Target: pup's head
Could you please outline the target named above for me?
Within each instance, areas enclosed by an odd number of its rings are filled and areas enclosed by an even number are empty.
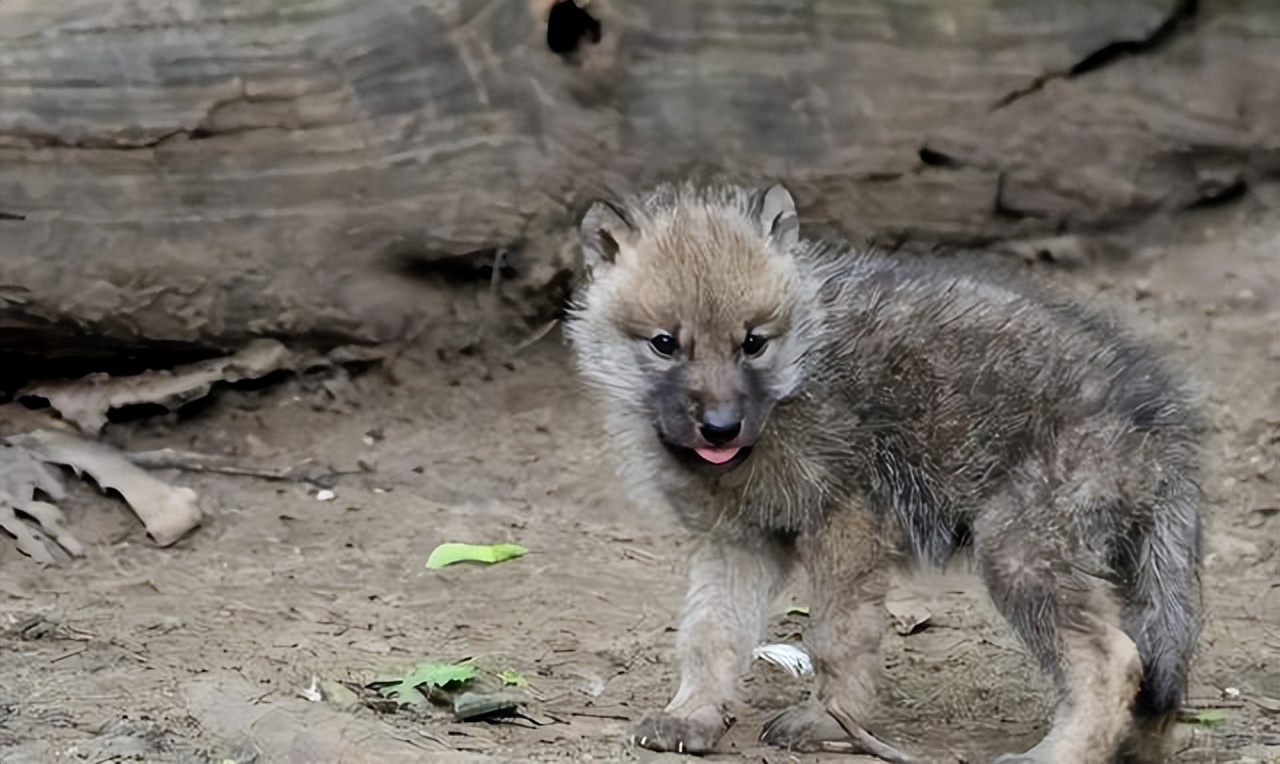
[[[798,223],[793,198],[781,185],[757,192],[734,187],[699,188],[664,186],[644,197],[625,204],[596,203],[584,216],[581,232],[587,279],[579,291],[569,328],[582,374],[633,418],[644,419],[664,446],[681,462],[716,472],[731,469],[746,461],[776,403],[796,389],[804,341],[797,336],[799,279],[793,254],[798,244]]]

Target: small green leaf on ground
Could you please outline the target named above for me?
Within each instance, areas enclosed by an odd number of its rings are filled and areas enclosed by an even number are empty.
[[[434,689],[450,690],[460,688],[468,683],[476,674],[476,667],[469,663],[449,664],[430,662],[421,662],[403,677],[384,679],[378,683],[386,683],[385,694],[400,703],[413,703],[421,698],[416,689],[425,685],[427,690]]]
[[[427,569],[436,569],[462,562],[474,562],[488,564],[497,563],[522,556],[528,551],[523,547],[513,544],[478,545],[459,543],[445,543],[436,547],[432,552],[426,564]]]
[[[794,615],[808,617],[810,613],[808,606],[792,606],[787,609],[786,614],[789,615]]]
[[[1183,712],[1180,716],[1180,721],[1205,727],[1214,728],[1225,724],[1228,719],[1228,710],[1219,708],[1206,708],[1201,710]]]
[[[502,681],[504,685],[519,687],[523,687],[528,685],[528,681],[521,673],[508,669],[498,673],[498,678]]]

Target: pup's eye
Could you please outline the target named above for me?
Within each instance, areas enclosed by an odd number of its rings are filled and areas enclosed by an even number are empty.
[[[744,354],[748,356],[755,356],[763,352],[768,342],[766,337],[753,333],[748,333],[742,343],[741,348]]]
[[[679,348],[679,344],[675,337],[668,333],[664,332],[659,332],[650,338],[649,342],[653,349],[659,354],[663,356],[670,356],[676,352]]]

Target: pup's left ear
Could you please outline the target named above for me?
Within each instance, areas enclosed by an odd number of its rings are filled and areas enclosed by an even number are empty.
[[[635,230],[623,211],[612,203],[604,201],[596,201],[585,214],[580,227],[580,234],[584,264],[589,272],[596,272],[614,263],[622,248],[632,244],[635,234]]]
[[[788,190],[779,183],[767,189],[760,198],[759,207],[759,221],[762,232],[780,252],[788,252],[798,243],[799,229],[798,217],[794,200]]]

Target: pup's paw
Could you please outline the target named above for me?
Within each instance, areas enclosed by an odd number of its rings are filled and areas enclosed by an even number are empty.
[[[676,717],[663,712],[648,716],[638,726],[632,736],[632,742],[639,746],[650,750],[694,754],[711,753],[719,739],[734,721],[731,717],[725,718],[716,713],[716,719],[704,719],[697,717]]]
[[[829,744],[848,740],[848,736],[835,720],[818,704],[810,703],[788,707],[766,721],[760,735],[760,741],[780,748],[802,752],[815,752],[831,749]]]
[[[835,705],[829,711],[814,701],[787,709],[767,721],[759,738],[764,742],[785,749],[803,752],[821,752],[870,755],[892,764],[918,764],[918,759],[870,733]],[[843,724],[835,718],[842,716]]]

